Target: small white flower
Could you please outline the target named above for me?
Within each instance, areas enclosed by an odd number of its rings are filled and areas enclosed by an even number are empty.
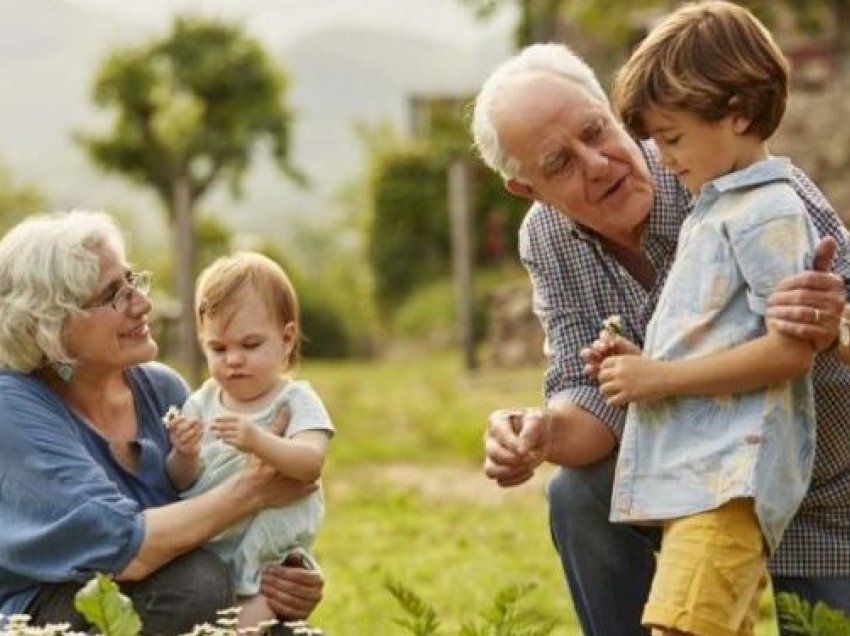
[[[181,415],[180,409],[175,405],[170,405],[162,419],[164,425],[168,430],[175,419]]]

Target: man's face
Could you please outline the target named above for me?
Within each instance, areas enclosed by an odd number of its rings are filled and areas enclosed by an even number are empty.
[[[548,204],[578,223],[617,243],[637,248],[652,205],[653,191],[650,173],[637,145],[614,119],[607,103],[601,101],[576,82],[548,73],[539,72],[518,78],[499,98],[495,106],[494,119],[504,151],[519,161],[521,176],[506,183],[511,193]]]

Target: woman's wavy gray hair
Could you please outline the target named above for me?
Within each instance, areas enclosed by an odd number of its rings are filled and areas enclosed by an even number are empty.
[[[512,81],[524,75],[539,72],[544,72],[567,78],[584,87],[591,94],[607,105],[608,99],[591,68],[566,45],[553,43],[530,45],[498,66],[485,81],[477,96],[474,104],[471,127],[475,145],[483,161],[505,179],[520,177],[518,161],[504,152],[493,120],[495,107],[501,94]]]
[[[31,217],[14,226],[0,241],[0,367],[28,373],[52,362],[73,362],[62,342],[63,327],[69,318],[84,314],[83,306],[96,294],[101,270],[100,249],[110,248],[122,258],[125,251],[122,233],[111,216],[102,212],[73,210]]]

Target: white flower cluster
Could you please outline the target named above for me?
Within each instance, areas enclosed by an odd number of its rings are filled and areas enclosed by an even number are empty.
[[[207,623],[195,626],[192,631],[183,636],[225,636],[258,635],[267,634],[267,629],[279,623],[273,619],[260,622],[257,626],[246,628],[237,628],[240,606],[217,611],[218,617],[215,625]],[[17,614],[6,617],[0,613],[0,636],[89,636],[85,633],[71,631],[69,623],[51,624],[43,627],[29,626],[31,616],[24,614]],[[303,621],[283,622],[284,626],[289,627],[295,635],[312,636],[323,636],[323,632],[317,628],[312,628]]]

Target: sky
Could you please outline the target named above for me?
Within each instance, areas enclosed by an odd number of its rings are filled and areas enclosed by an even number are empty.
[[[265,40],[288,39],[337,22],[357,26],[372,26],[436,38],[453,40],[485,37],[488,32],[508,30],[514,21],[514,10],[504,9],[485,25],[475,19],[472,11],[458,0],[63,0],[68,3],[83,6],[96,11],[121,17],[137,24],[162,27],[174,13],[189,11],[244,19],[254,32]]]

